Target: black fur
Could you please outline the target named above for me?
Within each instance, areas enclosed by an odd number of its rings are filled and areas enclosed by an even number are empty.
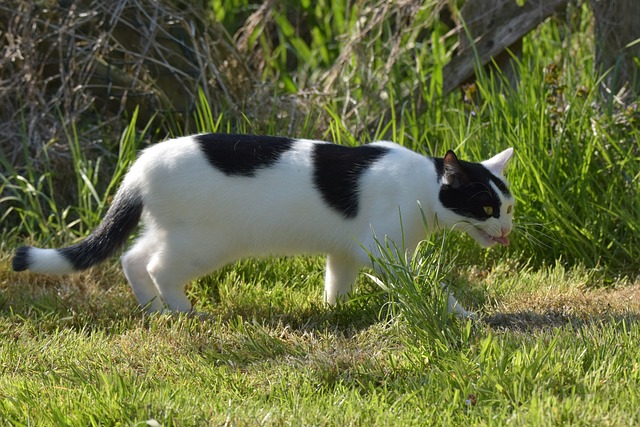
[[[24,271],[28,269],[29,265],[29,258],[28,253],[30,247],[24,246],[17,249],[12,262],[12,269],[17,272]]]
[[[127,239],[134,230],[140,219],[144,204],[139,196],[129,193],[118,193],[107,213],[96,229],[84,240],[74,245],[57,250],[79,271],[90,267],[106,259],[113,254],[126,243]]]
[[[224,134],[202,134],[194,137],[199,144],[210,164],[229,176],[254,176],[257,170],[268,167],[274,164],[280,159],[281,155],[291,149],[294,139],[282,137]]]
[[[458,160],[453,151],[448,151],[444,158],[433,158],[440,181],[445,179],[448,184],[443,184],[440,190],[439,199],[444,206],[460,215],[479,220],[485,220],[493,216],[499,218],[500,212],[501,200],[489,182],[495,183],[497,188],[506,196],[510,196],[509,190],[504,182],[493,174],[480,163],[474,163]],[[493,209],[493,215],[487,215],[484,208],[490,205]]]
[[[316,144],[313,151],[314,177],[314,184],[325,202],[331,207],[347,218],[357,217],[359,205],[359,196],[358,179],[369,167],[389,150],[385,148],[366,145],[354,148],[330,144]]]
[[[444,159],[442,158],[432,158],[431,160],[434,162],[439,182],[443,178],[444,174]]]
[[[480,163],[474,163],[458,160],[461,166],[466,170],[475,170],[475,175],[481,175],[486,174],[489,180],[493,182],[503,194],[503,195],[507,197],[511,195],[510,191],[506,185],[502,180],[495,176],[487,169]],[[435,164],[437,174],[439,179],[441,180],[445,172],[444,162],[444,158],[432,158]]]

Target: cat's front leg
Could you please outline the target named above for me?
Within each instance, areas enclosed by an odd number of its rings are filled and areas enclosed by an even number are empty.
[[[350,256],[342,254],[328,254],[326,263],[324,291],[325,297],[325,302],[330,305],[334,305],[339,301],[346,301],[352,289],[360,269],[360,264]]]
[[[441,286],[444,291],[448,293],[448,300],[447,307],[449,312],[456,314],[459,318],[466,319],[470,319],[474,320],[477,319],[477,315],[475,313],[465,310],[460,304],[457,300],[452,293],[448,292],[448,287],[445,283],[441,282]]]

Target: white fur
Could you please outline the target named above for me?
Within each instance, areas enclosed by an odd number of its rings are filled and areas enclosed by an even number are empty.
[[[508,148],[493,157],[481,163],[496,176],[503,176],[503,172],[513,154],[514,148]]]
[[[325,299],[330,305],[347,296],[361,267],[370,264],[366,250],[375,251],[372,229],[378,237],[386,236],[398,242],[403,238],[399,218],[401,212],[405,244],[411,252],[426,237],[420,206],[428,220],[429,232],[437,225],[452,227],[460,225],[485,247],[495,243],[478,233],[475,226],[492,236],[503,236],[511,230],[511,219],[474,223],[443,208],[437,199],[439,188],[436,171],[430,159],[390,142],[374,143],[391,151],[361,176],[359,214],[354,219],[346,219],[323,202],[312,181],[311,149],[315,141],[298,140],[293,149],[283,154],[278,164],[258,171],[255,177],[227,176],[209,164],[194,141],[189,137],[164,142],[146,149],[130,170],[124,185],[138,185],[145,205],[145,230],[122,260],[125,273],[141,305],[155,311],[162,309],[164,304],[172,311],[188,311],[192,307],[184,292],[185,285],[192,280],[238,259],[255,256],[319,253],[327,255],[325,282]],[[497,160],[491,159],[493,168],[504,167],[510,153],[503,152]]]
[[[29,270],[36,273],[57,274],[63,275],[71,273],[75,271],[73,266],[57,251],[55,250],[36,248],[30,248],[30,256],[32,261],[29,265]]]

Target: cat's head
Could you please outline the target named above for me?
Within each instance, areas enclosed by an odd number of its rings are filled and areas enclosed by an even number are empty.
[[[472,163],[459,160],[453,151],[448,151],[444,157],[436,162],[441,184],[439,195],[439,200],[443,208],[438,214],[438,222],[450,228],[465,231],[482,246],[489,247],[499,243],[505,245],[509,244],[508,234],[511,232],[515,201],[509,190],[507,182],[503,176],[503,172],[513,153],[513,148],[509,148],[489,159],[480,163]]]

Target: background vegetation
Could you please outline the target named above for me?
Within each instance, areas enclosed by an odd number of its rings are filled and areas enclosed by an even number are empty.
[[[517,87],[508,86],[500,72],[480,73],[478,80],[465,91],[441,97],[442,67],[455,52],[455,40],[447,36],[453,24],[441,21],[444,3],[380,2],[270,2],[255,4],[245,0],[191,6],[136,2],[117,2],[119,15],[84,14],[82,1],[67,8],[37,9],[20,4],[8,30],[19,33],[4,50],[5,63],[16,72],[6,81],[5,134],[0,162],[3,170],[2,198],[5,241],[27,236],[48,240],[58,233],[57,244],[85,234],[97,223],[121,174],[140,148],[169,136],[207,130],[279,134],[326,139],[345,144],[358,144],[385,137],[428,155],[439,155],[453,147],[463,158],[481,159],[507,146],[515,146],[518,159],[509,173],[518,202],[519,232],[511,253],[522,253],[522,260],[540,265],[560,260],[637,275],[640,246],[638,180],[640,110],[631,92],[602,100],[599,77],[594,71],[593,18],[587,5],[570,5],[565,23],[554,18],[525,38]],[[32,58],[26,55],[26,22],[35,22],[49,50]],[[67,71],[47,68],[47,64],[68,53],[74,56]],[[139,53],[134,42],[123,43],[137,21],[146,23],[134,36],[147,50]],[[189,70],[174,50],[178,42],[194,57]],[[77,30],[52,38],[56,19]],[[132,65],[139,71],[128,84],[101,72],[129,76]],[[33,82],[17,70],[22,66],[33,71]],[[215,47],[207,54],[199,50],[205,42]],[[183,33],[191,24],[194,36]],[[85,45],[98,54],[87,55]],[[114,136],[129,126],[123,137]],[[87,40],[76,37],[83,30]]]
[[[638,351],[640,228],[640,110],[632,92],[602,98],[602,77],[594,72],[593,15],[585,3],[571,3],[562,19],[552,17],[523,40],[523,55],[517,62],[518,85],[513,87],[499,71],[479,71],[476,83],[443,97],[442,70],[457,48],[442,2],[325,1],[252,3],[246,0],[174,3],[125,0],[116,2],[10,2],[0,6],[2,100],[0,107],[2,262],[0,270],[0,420],[16,425],[55,423],[72,425],[134,423],[156,418],[162,425],[235,424],[387,424],[549,424],[620,425],[640,423]],[[360,278],[356,300],[333,311],[321,306],[322,259],[302,258],[242,262],[193,283],[190,292],[197,308],[210,314],[210,320],[142,315],[115,264],[63,279],[8,272],[10,252],[25,241],[47,246],[67,244],[87,234],[100,220],[123,174],[140,148],[174,135],[213,130],[320,138],[343,144],[359,144],[385,137],[427,155],[441,155],[451,147],[464,159],[481,159],[512,145],[517,156],[507,172],[518,204],[511,247],[482,252],[470,239],[454,234],[428,242],[414,261],[379,260],[401,280]],[[485,320],[465,323],[446,315],[438,283],[444,277],[467,307],[478,311]]]

